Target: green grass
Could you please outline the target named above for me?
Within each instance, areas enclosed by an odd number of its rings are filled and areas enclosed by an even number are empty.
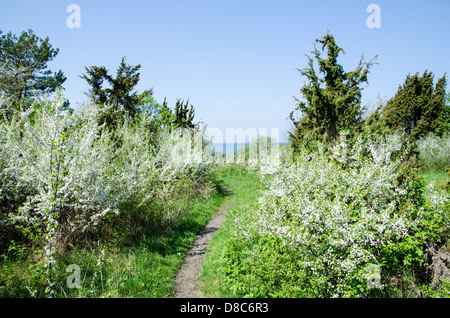
[[[160,298],[173,296],[176,290],[175,277],[185,258],[187,252],[195,239],[197,233],[202,230],[207,223],[224,202],[227,196],[222,188],[212,193],[209,199],[199,199],[191,201],[186,207],[186,213],[165,233],[150,234],[125,247],[107,246],[104,258],[100,268],[96,267],[100,256],[101,246],[95,246],[81,250],[73,250],[57,256],[56,271],[54,276],[56,296],[64,298],[87,297]],[[43,269],[39,267],[39,259],[33,256],[30,250],[27,255],[12,255],[14,250],[11,254],[0,259],[0,297],[45,297],[44,291],[46,284],[42,274]],[[70,264],[76,264],[80,267],[81,288],[68,288],[67,279],[72,273],[65,271]],[[94,274],[97,270],[97,279],[93,281]],[[37,251],[36,255],[42,254]]]
[[[228,297],[227,290],[223,288],[221,283],[223,278],[222,272],[226,265],[226,260],[223,255],[227,240],[233,234],[234,222],[235,218],[249,210],[257,207],[258,199],[262,194],[259,176],[255,173],[250,173],[238,174],[235,173],[231,174],[223,174],[222,177],[227,188],[231,190],[232,201],[225,219],[221,227],[214,236],[210,244],[207,252],[205,256],[205,262],[202,273],[202,290],[205,297],[211,297],[215,298],[222,297]]]
[[[448,173],[444,171],[440,170],[436,171],[437,170],[426,170],[421,172],[421,174],[427,184],[434,182],[435,184],[438,188],[442,187],[446,184],[449,177]]]

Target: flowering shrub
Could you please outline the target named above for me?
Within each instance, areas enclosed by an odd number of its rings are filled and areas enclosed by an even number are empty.
[[[265,195],[261,198],[258,209],[237,220],[235,235],[226,254],[229,260],[228,280],[236,294],[258,297],[352,297],[369,295],[373,289],[386,287],[382,282],[382,274],[400,269],[404,266],[417,266],[422,259],[422,246],[426,239],[435,239],[443,234],[437,228],[448,227],[448,213],[445,209],[445,197],[433,196],[425,197],[429,193],[434,193],[432,189],[424,191],[423,186],[411,169],[405,167],[400,150],[404,149],[401,135],[396,135],[375,139],[360,137],[352,146],[347,143],[345,135],[329,153],[319,146],[320,151],[312,153],[300,152],[295,161],[285,163],[275,174],[265,177],[267,188]]]
[[[132,214],[132,212],[155,201],[166,202],[173,198],[174,192],[183,189],[192,193],[199,188],[210,186],[211,165],[208,159],[208,152],[202,147],[198,148],[202,153],[192,151],[192,156],[200,156],[200,160],[186,160],[184,153],[177,161],[176,150],[190,145],[190,140],[170,131],[159,132],[155,145],[155,137],[146,128],[145,123],[133,123],[127,120],[113,132],[109,132],[102,126],[98,125],[99,106],[88,104],[71,114],[61,112],[66,99],[59,94],[54,102],[43,100],[34,103],[26,113],[18,113],[15,120],[3,125],[2,136],[4,140],[2,150],[2,175],[18,179],[17,184],[25,185],[33,190],[34,195],[28,197],[17,213],[12,213],[9,219],[17,223],[38,227],[52,214],[59,223],[58,228],[70,234],[93,231],[102,220],[122,212]],[[181,185],[183,177],[185,182],[193,184],[192,189]],[[197,139],[202,143],[202,134]],[[6,188],[8,183],[2,183]]]
[[[191,139],[169,131],[150,131],[145,120],[126,120],[113,131],[109,131],[104,125],[99,125],[99,117],[108,105],[100,106],[89,103],[71,113],[64,110],[65,98],[58,92],[54,101],[47,99],[36,99],[26,112],[15,112],[12,120],[0,125],[0,200],[10,206],[1,210],[0,219],[0,229],[14,225],[35,245],[42,248],[41,260],[43,276],[47,282],[47,296],[54,296],[55,255],[58,248],[63,249],[70,243],[86,243],[94,239],[108,240],[112,238],[116,241],[132,238],[151,226],[164,226],[168,222],[173,222],[185,210],[179,205],[200,193],[205,196],[213,189],[212,164],[208,160],[208,152],[201,146],[201,160],[176,160],[176,151],[192,146]],[[9,109],[8,101],[0,96],[0,109]],[[203,146],[203,135],[199,134],[196,138]],[[192,152],[192,156],[199,156],[198,152]]]
[[[417,145],[419,154],[419,160],[422,166],[428,169],[440,170],[444,170],[445,168],[450,167],[450,135],[448,134],[441,137],[430,134],[426,136],[421,138],[417,141]]]
[[[96,224],[98,220],[109,213],[118,213],[111,195],[111,186],[107,179],[107,174],[110,152],[108,148],[111,144],[107,134],[100,134],[100,128],[95,121],[96,109],[87,107],[72,115],[61,113],[64,102],[63,96],[59,96],[55,102],[43,101],[34,103],[26,113],[17,113],[16,119],[10,123],[3,126],[7,140],[5,146],[10,155],[7,171],[17,179],[19,184],[24,184],[33,189],[34,195],[28,197],[16,214],[9,215],[12,221],[37,230],[55,223],[53,227],[58,227],[58,222],[68,233],[89,230],[91,226]]]

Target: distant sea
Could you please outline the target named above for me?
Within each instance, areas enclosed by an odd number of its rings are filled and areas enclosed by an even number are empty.
[[[247,143],[214,143],[213,146],[213,152],[221,152],[225,154],[228,153],[233,153],[239,149],[249,145],[248,141]],[[287,145],[287,143],[284,143],[280,142],[280,145]]]
[[[249,143],[214,143],[213,146],[213,152],[221,152],[225,154],[229,152],[229,153],[233,153],[239,149],[245,147],[245,145],[249,145]]]

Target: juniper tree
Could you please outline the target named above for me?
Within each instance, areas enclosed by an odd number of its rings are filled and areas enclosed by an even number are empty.
[[[127,64],[124,57],[123,57],[114,77],[110,75],[108,70],[103,66],[93,66],[85,68],[87,74],[84,74],[80,77],[85,79],[90,86],[90,93],[91,97],[95,103],[109,106],[106,109],[101,122],[106,122],[109,126],[113,126],[122,121],[125,117],[132,119],[139,112],[138,105],[141,100],[149,95],[152,95],[152,90],[146,90],[140,94],[135,91],[135,87],[138,83],[140,79],[140,73],[138,72],[140,68],[140,64],[134,66]]]
[[[195,110],[192,105],[189,104],[189,101],[185,101],[178,98],[175,105],[175,107],[172,111],[167,104],[167,102],[165,98],[162,105],[159,119],[161,124],[166,127],[170,127],[175,129],[180,128],[193,129],[195,126],[194,122]]]
[[[176,119],[175,115],[169,107],[167,103],[166,97],[163,103],[159,119],[162,126],[170,127],[175,120]]]
[[[10,32],[0,37],[0,92],[7,95],[16,109],[22,108],[26,108],[26,99],[32,97],[34,93],[41,94],[52,93],[65,82],[66,78],[61,70],[54,73],[47,69],[47,63],[53,60],[60,50],[57,48],[53,48],[49,42],[49,38],[41,39],[30,29],[21,33],[18,38]]]
[[[382,112],[381,120],[392,130],[402,130],[414,140],[429,133],[441,135],[449,130],[449,107],[446,103],[446,75],[440,78],[434,86],[434,76],[432,72],[425,71],[421,77],[418,72],[412,76],[408,74],[404,84],[399,87],[396,95],[387,102]]]
[[[298,105],[295,110],[299,110],[303,116],[298,121],[294,119],[292,111],[290,117],[294,124],[295,130],[290,135],[291,144],[294,148],[298,147],[302,140],[314,138],[335,142],[341,129],[351,129],[361,122],[364,109],[361,105],[361,83],[368,83],[369,68],[374,64],[373,60],[366,62],[361,58],[356,69],[350,72],[345,72],[343,66],[339,64],[337,60],[340,53],[345,51],[336,44],[334,36],[328,33],[323,38],[316,39],[312,53],[313,57],[308,56],[308,68],[298,69],[302,75],[306,77],[307,81],[301,89],[305,101],[296,100]],[[321,50],[317,49],[316,44],[321,44]],[[315,68],[315,61],[318,66],[318,72]],[[326,53],[326,57],[322,57],[322,53]]]
[[[194,127],[194,123],[193,123],[195,111],[192,105],[189,105],[189,101],[186,102],[178,99],[175,106],[175,119],[174,123],[175,127],[180,127],[189,129],[193,129]]]

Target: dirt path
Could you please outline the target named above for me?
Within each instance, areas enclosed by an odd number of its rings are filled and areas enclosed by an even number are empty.
[[[201,279],[200,279],[202,267],[204,262],[204,255],[213,236],[220,226],[230,205],[231,201],[229,197],[210,222],[206,226],[204,230],[198,234],[194,243],[187,255],[185,262],[176,277],[177,290],[175,294],[175,298],[202,298],[203,294],[200,290]]]

